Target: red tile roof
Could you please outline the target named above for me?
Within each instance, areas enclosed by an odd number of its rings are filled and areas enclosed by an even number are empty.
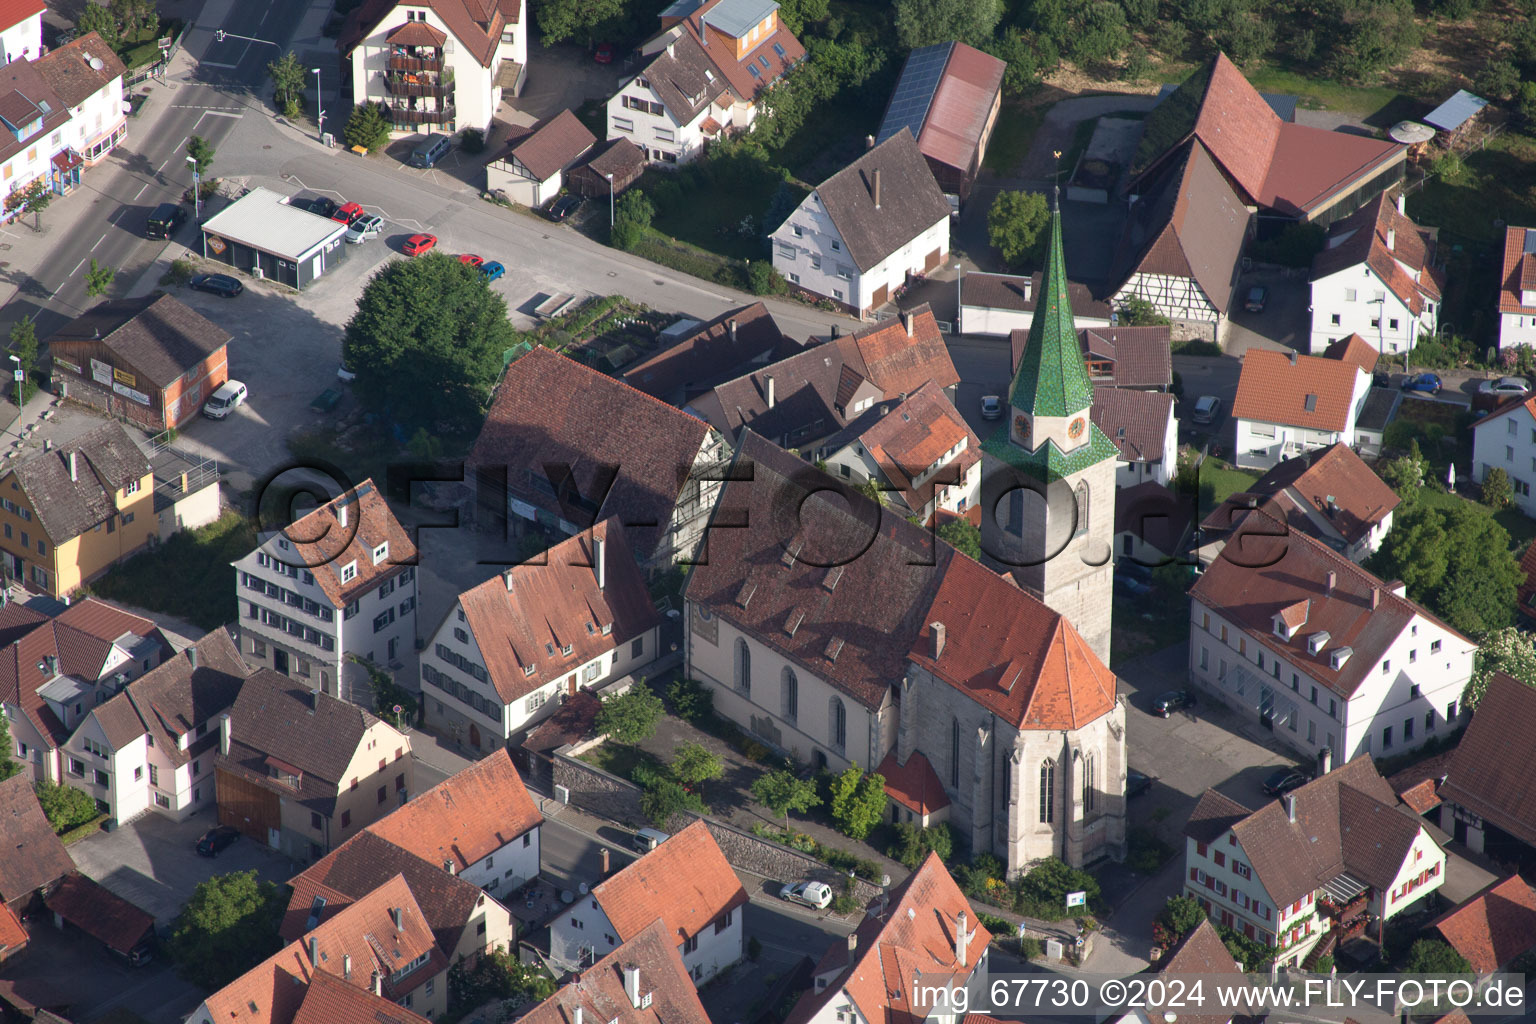
[[[704,43],[701,48],[715,68],[728,82],[732,91],[739,100],[749,102],[794,67],[805,55],[804,47],[793,33],[776,17],[774,31],[763,36],[740,59],[735,59],[737,40],[714,24],[707,23],[707,13],[721,0],[706,0],[684,19],[680,30],[693,40]],[[749,71],[749,67],[756,69],[756,75]],[[708,41],[703,35],[707,29]]]
[[[429,1020],[390,1000],[347,982],[326,970],[313,973],[292,1024],[430,1024]]]
[[[461,44],[482,67],[492,68],[504,29],[519,22],[525,0],[412,0],[413,5],[430,7]],[[338,50],[346,57],[371,34],[397,6],[401,0],[368,0],[347,16],[337,43]],[[412,45],[436,45],[430,43]]]
[[[17,916],[5,903],[0,902],[0,961],[15,954],[28,943],[30,937]]]
[[[1352,365],[1367,373],[1373,372],[1380,357],[1380,351],[1370,344],[1358,334],[1352,334],[1347,337],[1333,342],[1322,353],[1323,357]]]
[[[651,923],[661,918],[672,941],[679,944],[699,933],[726,912],[749,902],[746,890],[721,851],[704,821],[698,820],[670,837],[655,849],[593,888],[591,893],[623,943],[639,935]]]
[[[96,32],[92,31],[53,49],[35,62],[36,68],[48,84],[69,107],[77,107],[125,74],[127,69],[115,52]],[[100,68],[92,64],[93,60],[99,62]]]
[[[860,438],[869,454],[912,511],[920,512],[932,497],[936,486],[959,482],[954,473],[963,473],[980,458],[980,441],[938,385],[928,381],[874,423]],[[913,481],[952,449],[963,444],[964,448],[950,460],[949,467],[935,473],[920,486],[914,486]]]
[[[42,13],[46,9],[43,0],[0,0],[0,31],[8,29],[35,15]]]
[[[675,941],[658,918],[586,970],[573,977],[554,994],[518,1020],[523,1024],[573,1024],[579,1011],[583,1020],[595,1023],[619,1020],[620,1024],[711,1024],[682,960]],[[626,994],[624,971],[638,968],[642,1005],[636,1008]]]
[[[1288,425],[1323,431],[1343,431],[1353,408],[1361,371],[1350,361],[1251,348],[1244,355],[1237,393],[1232,409],[1234,418],[1255,422]]]
[[[48,910],[105,944],[110,949],[126,954],[152,940],[155,921],[153,916],[84,875],[73,873],[64,878],[57,888],[50,892],[45,902]]]
[[[442,47],[447,39],[446,33],[424,22],[409,21],[391,30],[386,36],[386,41],[393,44],[407,46]]]
[[[1536,720],[1536,689],[1501,673],[1494,674],[1454,753],[1439,792],[1443,800],[1460,806],[1529,844],[1536,844],[1536,774],[1529,769],[1536,760],[1536,731],[1530,727]]]
[[[793,350],[764,304],[759,302],[731,310],[700,326],[688,337],[627,369],[624,374],[625,383],[663,401],[674,391],[683,390],[684,398],[737,377],[746,364],[788,356]]]
[[[950,801],[939,778],[925,755],[918,751],[913,752],[904,764],[899,764],[894,750],[885,756],[875,772],[885,779],[885,791],[887,796],[914,812],[924,815],[940,810],[950,805]]]
[[[416,548],[371,478],[313,510],[261,545],[274,558],[312,573],[332,605],[338,610],[416,562]],[[355,564],[355,577],[346,583],[341,579],[344,567]],[[375,563],[372,553],[382,544],[389,545],[385,556]],[[285,540],[292,550],[279,546]]]
[[[1215,56],[1193,132],[1233,179],[1253,198],[1262,194],[1284,123],[1223,52]]]
[[[910,394],[930,380],[942,388],[949,388],[960,380],[930,307],[926,303],[893,318],[836,339],[834,343],[843,356],[845,363],[888,395]],[[910,321],[910,333],[906,325]]]
[[[1364,264],[1417,316],[1427,301],[1439,301],[1442,289],[1438,271],[1433,265],[1435,241],[1432,231],[1421,228],[1397,210],[1394,193],[1384,192],[1349,216],[1330,225],[1328,246],[1313,259],[1309,278],[1315,281]],[[1369,370],[1375,365],[1373,361],[1363,368]]]
[[[1341,442],[1282,461],[1244,491],[1234,494],[1216,508],[1201,525],[1203,530],[1222,533],[1233,528],[1248,509],[1262,508],[1272,519],[1323,540],[1327,535],[1315,520],[1322,520],[1349,544],[1355,544],[1386,520],[1402,500],[1348,445]]]
[[[1290,216],[1306,214],[1325,205],[1330,200],[1361,185],[1390,164],[1405,159],[1406,147],[1391,141],[1292,123],[1280,123],[1278,140],[1263,183],[1255,197],[1260,204]]]
[[[5,856],[0,857],[0,903],[13,903],[73,872],[75,865],[43,813],[34,792],[31,773],[25,771],[0,782],[0,835],[4,836]]]
[[[1536,314],[1536,305],[1526,305],[1522,302],[1524,289],[1536,291],[1536,281],[1531,280],[1536,271],[1536,228],[1516,227],[1506,227],[1504,251],[1499,286],[1499,312],[1531,315]]]
[[[1432,924],[1452,947],[1469,961],[1474,971],[1479,974],[1494,973],[1536,945],[1536,892],[1516,873],[1501,881],[1492,884],[1470,899],[1449,911]]]

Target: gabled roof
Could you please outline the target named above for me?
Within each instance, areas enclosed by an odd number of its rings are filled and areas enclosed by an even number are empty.
[[[35,15],[41,14],[45,9],[45,3],[41,0],[0,0],[0,30],[8,29]]]
[[[1536,304],[1526,305],[1523,301],[1523,292],[1527,290],[1536,291],[1536,227],[1511,227],[1506,228],[1504,252],[1499,283],[1499,300],[1498,307],[1500,312],[1529,315],[1536,314]]]
[[[169,294],[105,302],[94,307],[62,327],[48,340],[51,346],[72,342],[100,343],[115,353],[157,387],[167,387],[228,343],[233,336]]]
[[[904,519],[888,513],[849,486],[817,470],[750,431],[743,436],[714,514],[704,551],[690,573],[685,597],[691,604],[728,621],[865,706],[879,709],[905,670],[906,657],[921,628],[953,549]],[[752,529],[716,528],[724,523],[751,523]]]
[[[929,380],[944,389],[959,383],[960,378],[929,305],[925,303],[907,310],[900,316],[874,324],[835,339],[833,343],[842,354],[845,363],[888,395],[911,394]]]
[[[697,41],[716,71],[726,79],[736,99],[751,103],[761,91],[769,87],[796,65],[806,55],[803,46],[780,20],[776,20],[773,30],[759,37],[745,54],[737,59],[736,49],[739,42],[748,38],[750,31],[777,10],[776,0],[706,0],[685,14],[676,31],[682,36]]]
[[[909,130],[902,130],[820,184],[815,194],[846,246],[849,255],[861,272],[867,272],[934,225],[947,219],[951,210]],[[880,203],[875,200],[877,178],[879,182]]]
[[[963,274],[961,289],[963,305],[993,309],[1006,309],[1021,312],[1033,312],[1041,292],[1041,271],[1027,276],[968,271]],[[1108,322],[1113,312],[1109,304],[1099,299],[1087,285],[1077,281],[1068,280],[1070,303],[1076,317],[1094,319]]]
[[[684,395],[713,387],[737,376],[747,364],[780,358],[799,348],[785,337],[763,303],[758,302],[733,309],[700,326],[677,343],[628,368],[623,375],[625,383],[649,395],[664,400],[675,391],[682,390]]]
[[[75,870],[73,862],[43,812],[34,793],[31,772],[22,772],[0,783],[0,852],[0,903],[12,903],[32,892],[52,884]]]
[[[904,764],[899,763],[894,749],[883,758],[875,772],[885,779],[884,788],[887,796],[916,813],[924,815],[940,810],[950,805],[950,800],[939,777],[922,751],[914,751]]]
[[[1341,442],[1282,461],[1244,491],[1231,495],[1200,524],[1205,531],[1224,532],[1233,528],[1247,509],[1262,508],[1272,519],[1326,541],[1328,529],[1337,533],[1347,544],[1354,545],[1383,523],[1402,500],[1349,446]]]
[[[92,31],[51,50],[35,62],[36,69],[50,87],[68,107],[77,107],[126,73],[126,67],[113,50],[96,32]],[[93,66],[92,61],[99,62],[100,68]]]
[[[722,97],[729,89],[728,79],[718,73],[714,63],[694,34],[684,31],[676,34],[666,47],[658,51],[640,74],[660,98],[667,110],[682,123],[689,123],[712,102]]]
[[[323,970],[312,974],[292,1024],[430,1024],[429,1020],[393,1001],[348,983],[335,975]]]
[[[1090,413],[1091,419],[1115,445],[1119,453],[1119,461],[1127,463],[1161,462],[1174,410],[1174,395],[1162,392],[1142,391],[1116,387],[1096,386],[1093,390],[1093,402]]]
[[[1252,812],[1250,808],[1235,801],[1214,789],[1208,789],[1200,797],[1185,826],[1184,834],[1198,843],[1210,844],[1223,835]]]
[[[1345,429],[1356,399],[1356,392],[1362,370],[1352,361],[1254,348],[1250,348],[1243,357],[1237,392],[1232,408],[1233,418],[1256,422],[1296,426],[1312,430],[1337,432]]]
[[[902,401],[888,407],[889,411],[874,421],[858,438],[891,485],[897,488],[909,509],[918,513],[933,496],[935,487],[958,482],[957,473],[963,473],[980,458],[980,442],[939,386],[929,381]],[[954,448],[963,445],[963,449],[948,464],[953,470],[937,472],[918,486],[913,482]]]
[[[75,872],[66,876],[44,901],[47,909],[103,943],[110,949],[127,954],[153,939],[155,917],[84,875]]]
[[[1209,918],[1202,918],[1196,928],[1180,940],[1156,965],[1155,973],[1183,976],[1202,976],[1208,985],[1227,983],[1241,986],[1246,979]],[[1177,1013],[1178,1024],[1231,1024],[1232,1013],[1223,1011],[1218,1001],[1215,1013]]]
[[[37,67],[38,62],[19,55],[0,68],[0,117],[16,131],[22,130],[35,120],[41,119],[37,130],[19,140],[12,130],[0,134],[0,164],[8,160],[43,136],[56,130],[71,119],[70,107],[52,88]]]
[[[120,423],[112,420],[68,442],[56,445],[53,450],[32,456],[14,468],[13,473],[44,531],[55,545],[76,537],[116,514],[115,494],[131,481],[135,482],[152,473],[152,465]],[[71,458],[76,466],[73,480],[70,471]]]
[[[864,385],[865,380],[845,364],[841,351],[834,345],[824,344],[807,348],[722,383],[690,399],[687,409],[730,437],[736,435],[743,427],[773,438],[802,437],[813,440],[846,424],[850,404],[842,389],[846,377]],[[770,405],[770,380],[773,398]]]
[[[505,471],[508,495],[583,528],[605,518],[620,517],[637,557],[648,558],[668,532],[671,514],[707,436],[708,423],[540,346],[508,365],[468,462],[474,469],[489,472]]]
[[[0,959],[6,958],[16,953],[30,941],[30,937],[18,916],[5,902],[0,902]],[[34,1021],[43,1019],[39,1016]]]
[[[160,755],[178,767],[217,743],[217,722],[200,743],[195,738],[184,751],[178,741],[233,706],[242,685],[251,672],[226,629],[221,627],[128,685],[126,689],[97,709],[98,718],[109,732],[129,723],[124,709],[130,710],[139,724],[137,735],[150,734]]]
[[[621,943],[631,940],[660,918],[667,936],[675,945],[697,935],[723,914],[748,902],[748,895],[703,820],[698,820],[668,838],[652,851],[592,888],[592,895],[612,925]]]
[[[1100,327],[1085,328],[1078,331],[1079,343],[1085,360],[1090,366],[1090,376],[1096,384],[1105,384],[1122,388],[1168,388],[1172,381],[1171,348],[1171,328],[1167,325],[1160,326]],[[1096,363],[1109,363],[1110,374],[1107,378],[1095,374],[1091,366]]]
[[[1406,147],[1393,141],[1295,123],[1282,123],[1277,144],[1257,202],[1281,215],[1293,217],[1308,215],[1369,181],[1389,165],[1405,159]]]
[[[492,67],[504,30],[520,21],[524,0],[410,0],[412,6],[430,8],[482,67]],[[401,0],[367,0],[347,16],[337,43],[338,50],[345,57],[378,29],[387,15],[395,9]]]
[[[1536,689],[1497,671],[1490,679],[1484,694],[1452,757],[1440,794],[1442,798],[1484,818],[1527,844],[1536,844],[1536,776],[1529,767],[1536,759],[1536,733],[1530,726],[1536,719]]]
[[[530,133],[510,145],[503,158],[520,162],[532,175],[535,180],[544,181],[576,161],[596,143],[596,138],[568,108],[540,121]]]
[[[618,1021],[622,1024],[711,1024],[696,989],[683,964],[675,942],[661,919],[654,920],[588,969],[573,977],[550,997],[519,1019],[522,1024],[573,1024],[579,1011],[585,1021],[599,1022]],[[625,989],[625,970],[637,970],[642,1007],[634,1007]]]
[[[913,50],[908,56],[889,102],[876,140],[883,141],[904,127],[912,131],[925,158],[968,172],[975,162],[996,100],[1001,90],[1006,62],[959,42],[946,42]]]
[[[1432,230],[1422,229],[1398,210],[1392,193],[1384,192],[1349,216],[1333,223],[1328,232],[1327,247],[1313,258],[1310,274],[1312,282],[1363,265],[1367,266],[1415,316],[1420,314],[1426,301],[1438,301],[1442,295],[1439,273],[1432,264],[1435,241]]]
[[[453,863],[455,872],[461,872],[542,824],[543,817],[534,805],[508,752],[503,748],[444,780],[369,827],[371,832],[437,866]]]
[[[1517,873],[1493,883],[1465,902],[1447,912],[1431,925],[1459,953],[1467,959],[1476,973],[1484,974],[1496,972],[1522,954],[1536,946],[1536,893]]]
[[[370,477],[351,490],[314,509],[280,531],[265,538],[259,547],[275,560],[311,573],[333,607],[340,610],[368,591],[416,562],[417,548]],[[384,556],[375,561],[373,554],[382,545],[388,545]],[[350,565],[355,571],[352,579],[343,581],[343,573]]]
[[[925,982],[944,975],[964,986],[993,935],[976,920],[976,914],[936,854],[930,853],[918,869],[891,891],[885,913],[865,915],[854,932],[857,938],[850,955],[840,939],[822,960],[825,966],[836,957],[847,966],[824,988],[803,994],[789,1015],[787,1024],[805,1024],[834,1002],[846,997],[866,1024],[917,1024],[928,1016],[920,994],[913,989],[919,972]],[[963,919],[967,937],[965,965],[960,964],[957,947],[958,929]]]

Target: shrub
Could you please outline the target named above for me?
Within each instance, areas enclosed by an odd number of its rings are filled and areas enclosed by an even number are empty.
[[[1335,963],[1334,956],[1325,954],[1317,958],[1313,969],[1315,973],[1327,975],[1332,971]]]
[[[685,721],[695,724],[707,721],[713,717],[713,691],[697,680],[686,678],[678,678],[669,685],[668,698],[672,704],[674,712]]]
[[[304,111],[304,104],[302,99],[297,96],[292,96],[287,99],[283,106],[283,111],[284,117],[290,120],[296,120],[301,117]]]
[[[1015,932],[1015,926],[1006,920],[996,916],[978,912],[976,918],[978,923],[992,933],[995,939],[1007,938]]]
[[[1028,960],[1039,959],[1044,953],[1044,948],[1041,940],[1030,937],[1019,939],[1019,953],[1022,958]]]
[[[1149,829],[1143,828],[1133,828],[1128,838],[1128,852],[1126,863],[1131,870],[1141,874],[1149,875],[1154,873],[1172,856],[1173,850]]]
[[[34,787],[41,808],[56,833],[64,833],[95,818],[98,813],[95,800],[84,791],[65,785],[40,780]]]
[[[188,259],[182,258],[174,261],[160,280],[160,285],[181,285],[186,283],[193,275],[195,269],[193,263]]]
[[[618,199],[610,239],[612,246],[627,251],[635,251],[649,231],[656,209],[643,192],[638,189],[629,189]]]
[[[1433,174],[1448,181],[1454,181],[1462,175],[1464,168],[1461,158],[1453,152],[1447,151],[1433,161],[1431,168]]]
[[[948,861],[953,851],[953,836],[948,826],[944,824],[921,828],[908,823],[901,823],[896,826],[897,836],[895,841],[887,851],[888,855],[897,860],[910,870],[915,870],[931,852],[936,853],[942,861]]]
[[[1016,908],[1020,914],[1045,920],[1059,920],[1070,917],[1083,917],[1100,901],[1100,887],[1098,881],[1084,870],[1070,868],[1058,858],[1050,858],[1038,864],[1019,881]],[[1076,891],[1086,892],[1086,905],[1067,908],[1065,902],[1067,894]]]
[[[462,150],[467,153],[476,154],[483,152],[486,145],[485,134],[482,130],[474,128],[468,128],[461,134],[460,143]]]
[[[784,295],[788,290],[788,282],[774,268],[769,260],[759,260],[749,265],[748,280],[751,291],[756,295]]]
[[[1137,296],[1132,296],[1123,302],[1119,311],[1118,322],[1126,326],[1156,326],[1167,325],[1171,322],[1167,317],[1159,313],[1151,301]]]
[[[1487,470],[1482,487],[1482,502],[1497,511],[1507,507],[1512,497],[1512,489],[1507,473],[1501,467],[1493,467]]]
[[[833,913],[841,915],[850,915],[859,911],[860,905],[855,893],[855,887],[852,879],[847,879],[844,884],[843,891],[835,897],[830,906]]]

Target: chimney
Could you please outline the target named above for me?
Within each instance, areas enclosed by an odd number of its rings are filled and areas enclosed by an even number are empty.
[[[1403,193],[1399,193],[1396,198],[1396,207],[1399,214],[1405,215],[1405,196]]]
[[[936,662],[943,653],[946,639],[946,629],[944,623],[940,621],[935,621],[929,624],[932,636],[932,657]]]
[[[68,455],[69,476],[72,482],[78,482],[77,455],[77,451],[71,451]]]
[[[1319,776],[1327,775],[1331,772],[1332,766],[1332,753],[1331,748],[1325,746],[1320,750],[1318,755],[1319,765]]]
[[[1373,611],[1379,608],[1381,592],[1379,588],[1373,587],[1371,591],[1371,608]]]
[[[343,979],[350,979],[351,975],[351,970],[352,964],[350,955],[343,955]]]
[[[774,409],[776,402],[776,393],[775,380],[772,374],[764,375],[764,380],[766,403],[768,409]]]
[[[1289,362],[1292,367],[1297,366],[1297,353],[1294,349],[1289,352]]]
[[[1326,573],[1325,593],[1331,594],[1336,584],[1337,578],[1337,573],[1331,570]]]
[[[1288,821],[1292,823],[1296,823],[1296,799],[1294,793],[1289,793],[1284,796],[1285,807]]]
[[[308,954],[310,962],[312,968],[318,969],[319,956],[318,953],[318,940],[314,935],[310,935],[308,942]]]
[[[221,713],[219,720],[220,740],[220,751],[222,755],[228,756],[230,751],[231,733],[231,717],[229,712]]]
[[[1395,251],[1395,228],[1389,227],[1387,230],[1386,244],[1389,251]]]
[[[198,668],[198,653],[196,647],[194,646],[186,649],[185,653],[190,667],[194,671]]]
[[[309,694],[308,707],[308,712],[313,715],[318,708],[320,693],[320,689],[312,689]]]
[[[390,916],[394,927],[397,931],[402,929],[402,910],[398,907],[392,907],[390,910]]]
[[[338,505],[336,512],[337,520],[340,526],[345,527],[348,525],[348,513],[346,504]]]
[[[378,996],[382,996],[382,978],[380,973],[376,970],[372,972],[370,983],[370,988],[374,995]]]
[[[881,175],[879,167],[873,169],[872,176],[872,195],[874,206],[877,210],[881,208]]]
[[[600,875],[606,879],[610,871],[610,850],[606,847],[602,847],[599,852],[600,856]]]
[[[913,318],[911,313],[904,310],[901,314],[901,321],[906,335],[910,338],[913,332]]]
[[[866,135],[866,150],[872,150],[875,145],[875,135]]]
[[[957,914],[956,933],[956,960],[959,967],[968,967],[967,958],[970,936],[967,929],[967,916],[964,909]]]
[[[728,323],[728,327],[730,340],[734,343],[737,339],[737,322],[735,319],[731,319]]]
[[[640,977],[640,969],[636,966],[626,966],[623,970],[625,992],[633,1008],[639,1009],[641,1004]]]
[[[852,954],[857,950],[858,938],[856,932],[850,932],[847,937],[847,949],[851,959]]]
[[[574,1008],[574,1024],[583,1024],[583,1008],[579,1005]]]
[[[604,590],[606,581],[606,543],[603,537],[593,536],[593,559],[595,576],[598,589]]]

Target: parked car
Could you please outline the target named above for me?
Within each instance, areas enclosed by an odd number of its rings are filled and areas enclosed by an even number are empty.
[[[241,834],[236,827],[228,825],[221,825],[205,832],[198,841],[196,847],[197,853],[206,857],[216,857],[225,849],[239,839]]]
[[[206,274],[195,276],[189,280],[188,285],[192,289],[222,296],[228,298],[233,298],[243,293],[243,286],[241,282],[231,276],[220,274]]]
[[[1246,311],[1255,313],[1263,311],[1267,301],[1268,293],[1267,287],[1257,284],[1249,289],[1245,302]]]
[[[153,239],[169,239],[179,225],[185,222],[187,215],[184,208],[172,203],[163,203],[158,205],[150,215],[146,225],[146,237]]]
[[[599,64],[607,65],[613,62],[615,54],[615,48],[613,44],[609,43],[598,43],[594,51],[594,61]]]
[[[247,388],[243,383],[236,380],[228,380],[208,399],[203,408],[203,415],[215,419],[223,419],[247,399]]]
[[[451,147],[451,137],[440,133],[433,133],[414,149],[408,161],[411,167],[428,168],[434,167],[439,160],[448,153]]]
[[[355,381],[356,377],[355,371],[344,362],[338,366],[337,375],[338,380],[343,383],[351,383]]]
[[[1524,378],[1512,377],[1505,377],[1497,380],[1484,381],[1478,388],[1480,394],[1501,397],[1522,397],[1530,393],[1531,389],[1530,382]]]
[[[353,202],[347,202],[332,213],[330,219],[350,225],[360,218],[366,216],[366,212],[360,204]]]
[[[1442,387],[1442,382],[1438,375],[1431,373],[1423,373],[1406,377],[1400,386],[1402,390],[1409,392],[1423,392],[1433,395],[1438,394]]]
[[[1115,588],[1122,591],[1128,596],[1140,597],[1151,593],[1153,589],[1149,584],[1133,576],[1124,574],[1117,570],[1114,575],[1113,582]]]
[[[1174,711],[1195,706],[1196,700],[1194,694],[1184,690],[1168,691],[1160,695],[1153,700],[1151,707],[1152,712],[1164,718],[1169,718]]]
[[[641,828],[636,833],[633,841],[634,849],[643,854],[653,851],[663,842],[670,838],[669,834],[653,828]]]
[[[1373,372],[1372,379],[1372,387],[1385,388],[1391,387],[1391,375],[1388,371],[1378,370]]]
[[[1002,408],[1000,396],[994,395],[982,396],[980,403],[981,415],[984,420],[996,420],[1002,417]]]
[[[318,197],[308,202],[308,211],[316,215],[330,219],[337,210],[337,202],[327,197]]]
[[[490,261],[482,264],[479,269],[482,275],[488,283],[498,280],[505,274],[505,268],[500,262]]]
[[[568,218],[584,203],[584,197],[572,194],[568,194],[559,198],[548,207],[547,215],[551,220],[559,222]]]
[[[481,267],[485,262],[483,258],[474,254],[461,254],[456,257],[460,263],[477,269]]]
[[[1125,792],[1125,796],[1129,798],[1144,794],[1150,790],[1153,782],[1153,778],[1132,768],[1128,768]]]
[[[1191,419],[1194,424],[1209,425],[1214,423],[1219,419],[1223,403],[1219,397],[1206,395],[1197,399]]]
[[[383,231],[384,223],[381,217],[375,215],[371,216],[364,216],[352,221],[345,235],[346,242],[356,244],[364,242],[370,238],[377,237]]]
[[[432,234],[418,234],[410,237],[403,245],[403,251],[405,255],[413,257],[426,253],[436,246],[438,239]]]
[[[1298,769],[1282,767],[1269,774],[1262,783],[1263,790],[1268,796],[1279,797],[1311,781],[1310,776]]]
[[[820,910],[829,906],[833,898],[832,888],[824,883],[812,881],[799,882],[801,883],[785,884],[780,891],[780,897],[787,901],[797,903]]]

